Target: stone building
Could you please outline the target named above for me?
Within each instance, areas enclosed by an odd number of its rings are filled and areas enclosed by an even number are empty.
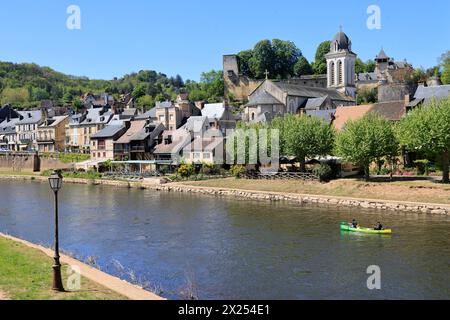
[[[365,72],[356,74],[355,65],[357,56],[352,50],[352,43],[349,37],[341,30],[335,36],[331,41],[330,52],[326,55],[327,63],[327,74],[317,75],[307,75],[296,78],[289,79],[289,83],[307,87],[335,89],[344,94],[356,98],[357,90],[378,89],[379,93],[379,102],[402,100],[406,94],[412,94],[416,88],[405,80],[413,70],[412,66],[406,61],[397,61],[387,55],[382,49],[375,58],[376,68],[373,72]],[[259,80],[251,79],[241,74],[239,67],[239,57],[236,55],[225,55],[223,58],[223,73],[225,88],[225,98],[232,96],[237,100],[243,102],[247,102],[249,97],[261,84],[265,80]]]
[[[38,129],[37,143],[39,152],[62,152],[65,150],[66,132],[65,126],[68,124],[69,118],[68,116],[54,116],[56,117],[46,119],[42,125]]]
[[[91,107],[83,114],[71,116],[66,127],[66,151],[71,152],[75,152],[90,153],[90,136],[103,129],[111,120],[114,114],[105,107],[97,108]]]
[[[338,90],[333,88],[320,88],[308,87],[287,81],[279,81],[265,80],[249,97],[249,102],[245,105],[243,119],[244,121],[253,122],[270,122],[274,117],[281,116],[287,113],[298,114],[305,112],[306,105],[309,110],[332,110],[339,106],[344,106],[355,105],[355,100],[350,96],[344,94]]]

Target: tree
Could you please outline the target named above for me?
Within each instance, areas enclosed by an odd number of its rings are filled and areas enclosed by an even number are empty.
[[[329,155],[333,151],[334,137],[334,131],[330,125],[324,121],[316,117],[302,116],[298,116],[289,114],[282,118],[277,118],[272,121],[271,128],[280,130],[280,149],[282,154],[288,156],[296,156],[301,166],[301,171],[305,171],[305,166],[306,158]]]
[[[374,72],[376,67],[376,65],[375,61],[370,59],[371,60],[367,60],[365,64],[365,72]]]
[[[261,79],[265,77],[265,72],[268,71],[272,76],[275,75],[275,70],[274,66],[275,62],[275,54],[270,40],[262,40],[255,45],[252,56],[249,61],[250,69],[252,73],[257,79]]]
[[[137,101],[138,106],[141,106],[145,108],[154,107],[155,105],[155,101],[152,96],[148,95],[145,95],[138,98]]]
[[[358,105],[362,104],[366,104],[375,103],[378,101],[378,89],[376,88],[360,88],[362,89],[358,89],[357,99],[357,103]]]
[[[298,60],[294,67],[294,74],[297,76],[307,75],[311,75],[313,72],[312,68],[307,59],[303,56],[301,56]]]
[[[419,151],[429,155],[438,155],[442,157],[442,163],[443,173],[442,182],[449,183],[450,141],[450,97],[442,100],[434,100],[427,104],[414,110],[400,121],[397,130],[397,135],[401,145],[412,151]]]
[[[440,65],[442,69],[441,80],[443,84],[450,84],[450,51],[448,51],[442,55],[440,59]]]
[[[294,66],[302,55],[300,50],[295,45],[293,42],[276,39],[271,40],[262,40],[256,44],[253,50],[244,51],[239,54],[241,61],[241,69],[244,74],[250,75],[258,79],[263,79],[266,75],[266,71],[268,71],[271,78],[284,79],[288,78],[294,74]]]
[[[301,51],[299,50],[293,42],[289,41],[285,41],[277,39],[272,39],[272,45],[275,58],[274,71],[275,78],[284,79],[288,78],[294,74],[294,67],[299,59],[302,55]]]
[[[330,51],[331,41],[325,41],[321,43],[320,43],[316,51],[315,58],[315,60],[312,66],[315,75],[326,74],[327,72],[327,65],[325,55],[329,53]]]
[[[357,58],[355,62],[355,73],[357,74],[366,72],[366,66],[364,62],[359,58]]]
[[[251,50],[246,50],[238,53],[239,61],[240,65],[239,66],[240,72],[244,75],[253,78],[254,76],[250,68],[250,59],[251,59],[253,55],[253,51]]]
[[[145,95],[146,93],[146,88],[144,84],[138,84],[134,89],[132,93],[133,98],[136,99],[140,98],[140,97]]]
[[[224,89],[223,72],[219,71],[212,70],[208,72],[203,72],[201,75],[200,86],[202,90],[206,93],[207,100],[211,102],[220,102],[223,98],[224,93]]]
[[[353,121],[348,121],[345,125],[342,131],[337,134],[335,149],[337,155],[341,156],[345,160],[360,165],[364,170],[366,180],[370,179],[369,170],[369,165],[373,162],[386,157],[391,160],[398,154],[398,144],[392,124],[387,120],[377,113],[369,113],[360,119]]]

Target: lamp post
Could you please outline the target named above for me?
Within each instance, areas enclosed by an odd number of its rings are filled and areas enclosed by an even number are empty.
[[[55,217],[54,215],[55,223],[55,232],[54,247],[55,251],[54,255],[53,276],[53,283],[52,290],[63,292],[64,288],[62,283],[60,258],[59,253],[58,227],[58,192],[61,188],[62,184],[62,176],[58,173],[55,170],[48,179],[50,186],[54,193],[55,204],[54,209],[55,207]]]

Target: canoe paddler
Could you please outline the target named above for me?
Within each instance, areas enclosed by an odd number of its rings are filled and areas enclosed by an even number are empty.
[[[352,228],[358,228],[358,224],[356,220],[354,219],[353,218],[351,225]]]
[[[383,230],[383,225],[379,222],[378,221],[374,228],[374,230]]]

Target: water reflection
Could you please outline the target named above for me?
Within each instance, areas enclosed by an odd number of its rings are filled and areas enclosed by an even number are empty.
[[[448,217],[384,213],[375,211],[335,208],[320,208],[280,202],[275,203],[139,190],[65,184],[61,193],[61,238],[62,248],[80,258],[95,257],[100,268],[117,276],[149,283],[150,287],[161,287],[166,298],[182,298],[184,293],[194,288],[200,298],[251,299],[324,299],[449,298],[449,290],[450,226]],[[34,242],[50,245],[52,240],[52,196],[46,184],[32,183],[0,182],[0,190],[6,199],[11,199],[0,208],[0,229]],[[339,223],[356,218],[361,225],[372,225],[377,221],[394,230],[394,235],[340,233]],[[382,272],[382,291],[369,291],[366,286],[368,265],[380,265]]]

